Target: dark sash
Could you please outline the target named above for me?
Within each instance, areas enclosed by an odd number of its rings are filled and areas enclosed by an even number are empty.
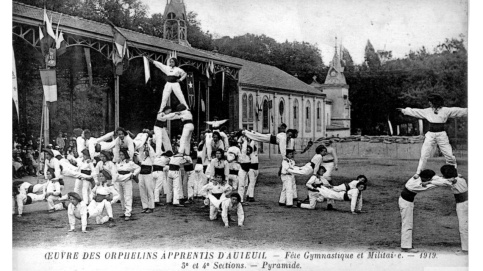
[[[401,193],[401,197],[405,200],[409,202],[414,202],[414,199],[417,194],[418,193],[413,192],[409,190],[405,187],[404,187],[403,191]]]
[[[457,204],[458,203],[462,203],[468,201],[468,191],[465,192],[456,194],[454,194],[454,196]]]
[[[429,123],[429,131],[432,132],[440,132],[445,131],[445,126],[444,128],[445,123]]]
[[[147,174],[151,174],[152,170],[152,166],[150,165],[141,165],[141,169],[140,174],[146,175]]]
[[[180,77],[178,76],[170,76],[172,75],[166,77],[166,81],[172,83],[176,83],[177,81]]]

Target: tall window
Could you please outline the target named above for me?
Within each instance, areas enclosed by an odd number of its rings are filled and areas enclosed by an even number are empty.
[[[268,100],[265,99],[263,102],[263,109],[262,114],[263,112],[263,117],[262,128],[264,129],[268,129],[269,127],[269,105]]]
[[[299,110],[299,106],[298,99],[294,99],[294,104],[293,109],[294,115],[293,113],[294,123],[294,129],[300,130],[299,129]]]
[[[247,95],[245,94],[243,94],[242,99],[242,121],[245,122],[247,121]]]
[[[253,106],[253,96],[251,93],[248,97],[248,120],[249,122],[253,122],[254,111]]]
[[[280,121],[283,123],[285,123],[284,114],[284,109],[285,111],[284,105],[284,101],[285,100],[281,99],[279,105],[279,109]]]
[[[321,102],[318,102],[317,105],[317,132],[321,132],[322,130],[322,122],[321,113],[322,115],[321,108]]]
[[[305,114],[306,112],[305,121],[305,130],[306,132],[310,132],[311,130],[311,113],[312,113],[310,101],[307,101],[306,103],[306,107]]]

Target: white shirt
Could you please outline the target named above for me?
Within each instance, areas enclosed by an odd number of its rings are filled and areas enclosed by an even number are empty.
[[[295,161],[292,159],[285,158],[282,162],[281,174],[284,175],[291,175],[291,173],[289,169],[292,169],[295,165]]]
[[[186,75],[186,72],[180,68],[178,67],[172,67],[165,65],[162,63],[157,61],[153,61],[153,64],[158,68],[164,73],[169,76],[175,76],[182,77]]]
[[[321,185],[319,184],[326,185],[330,185],[326,179],[322,176],[314,175],[313,174],[306,184],[306,186],[310,189],[314,189],[316,188],[312,185]]]
[[[218,160],[218,158],[214,158],[209,165],[205,173],[208,178],[216,176],[215,175],[215,168],[223,168],[225,176],[228,176],[229,172],[229,166],[227,161],[223,159],[224,160]]]
[[[431,184],[427,184],[426,187],[423,187],[421,178],[416,178],[418,179],[411,178],[406,182],[405,187],[410,191],[415,193],[419,193],[435,188],[439,186],[451,185],[451,182],[447,181],[448,180],[442,178],[439,176],[435,175],[431,180]]]
[[[114,153],[114,157],[113,161],[115,162],[119,162],[120,158],[119,157],[119,152],[121,148],[127,148],[128,150],[129,157],[131,158],[134,156],[134,152],[135,152],[133,139],[128,135],[126,135],[122,141],[120,138],[121,137],[117,137],[115,141],[115,144],[113,152]]]
[[[229,120],[227,119],[223,119],[225,120],[211,121],[205,121],[206,123],[210,125],[215,129],[219,127],[219,126]]]
[[[238,203],[235,207],[231,201],[231,198],[226,198],[228,199],[224,199],[221,203],[222,215],[223,223],[224,221],[225,226],[229,226],[228,214],[231,210],[232,211],[236,210],[238,219],[238,226],[243,226],[244,218],[244,213],[243,208],[241,203]]]
[[[175,114],[175,116],[171,119],[181,119],[182,121],[191,120],[193,119],[191,112],[188,110],[185,110],[178,112],[180,114]]]
[[[134,175],[134,176],[138,175],[141,169],[139,165],[135,164],[131,159],[127,163],[125,159],[124,161],[117,163],[117,171],[128,171],[131,173],[127,174],[118,174],[117,178],[117,182],[124,182],[128,180]]]
[[[81,201],[75,206],[71,203],[69,204],[68,209],[68,214],[69,222],[71,230],[75,229],[76,218],[77,219],[81,219],[82,227],[82,231],[86,231],[87,221],[87,207],[85,202]]]
[[[413,109],[408,107],[402,110],[402,114],[418,118],[425,119],[432,123],[446,123],[447,119],[450,118],[464,117],[467,116],[468,110],[467,108],[451,107],[443,107],[438,110],[436,115],[434,112],[433,108],[417,109]]]

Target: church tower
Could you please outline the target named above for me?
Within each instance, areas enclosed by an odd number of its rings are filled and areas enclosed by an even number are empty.
[[[186,8],[183,0],[167,0],[167,2],[163,16],[164,20],[163,38],[169,40],[173,41],[182,45],[190,46],[187,40],[187,25]]]
[[[350,104],[348,92],[349,88],[344,75],[344,68],[341,63],[342,51],[342,45],[339,56],[337,45],[337,39],[336,37],[334,55],[329,67],[328,73],[324,83],[319,86],[327,96],[326,112],[331,114],[328,117],[327,130],[328,135],[350,136],[351,119],[350,110],[351,102]]]

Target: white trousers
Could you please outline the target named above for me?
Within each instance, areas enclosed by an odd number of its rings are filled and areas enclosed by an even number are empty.
[[[143,210],[144,209],[154,209],[154,202],[155,198],[154,189],[155,185],[154,183],[152,174],[140,174],[138,175],[139,179],[139,186],[140,196]]]
[[[326,171],[323,175],[323,176],[326,180],[331,181],[332,172],[335,166],[335,163],[333,162],[329,162],[331,163],[323,163],[320,165],[325,167]]]
[[[167,151],[172,151],[172,148],[170,140],[166,130],[166,128],[161,128],[157,126],[154,126],[154,142],[156,145],[156,156],[158,156],[162,154],[162,146],[164,146],[164,150]]]
[[[459,228],[461,243],[462,250],[468,251],[468,201],[464,201],[466,202],[458,203],[456,205],[456,210],[459,224]]]
[[[140,149],[140,148],[144,146],[149,135],[148,133],[138,133],[134,139],[133,138],[134,147],[135,151]]]
[[[120,196],[120,200],[122,208],[123,211],[125,216],[129,217],[131,216],[132,208],[132,203],[133,199],[132,197],[133,191],[132,193],[133,187],[132,180],[126,180],[128,181],[120,182],[116,182],[114,183],[117,191],[119,192]]]
[[[270,143],[270,139],[272,135],[270,134],[265,134],[254,132],[246,131],[245,134],[246,137],[252,140],[259,142],[266,143]]]
[[[309,194],[309,204],[301,204],[300,208],[311,209],[315,209],[317,201],[318,202],[323,202],[324,198],[317,192],[309,191],[308,196]]]
[[[293,175],[286,175],[284,174],[280,176],[283,184],[282,190],[280,196],[279,203],[282,203],[287,205],[288,206],[293,206],[293,200],[294,196],[293,195],[294,179]]]
[[[222,201],[226,199],[226,197],[224,193],[220,196],[220,199],[215,199],[217,198],[210,194],[208,197],[210,202],[210,220],[214,220],[217,218],[217,214],[219,211],[220,206]]]
[[[110,220],[109,219],[109,218],[113,218],[113,215],[112,206],[110,202],[104,199],[102,202],[97,202],[93,200],[88,206],[89,216],[89,218],[94,217],[96,218],[96,223],[99,224],[103,224]],[[102,216],[103,212],[108,214],[106,216]]]
[[[245,171],[241,169],[238,172],[238,192],[241,197],[241,202],[244,202],[245,195],[248,184],[248,172]]]
[[[162,100],[159,112],[162,112],[167,103],[168,99],[173,91],[175,95],[181,104],[183,104],[188,108],[189,108],[188,104],[187,104],[182,92],[181,88],[179,83],[174,83],[166,82],[165,86],[163,91]]]
[[[68,160],[64,158],[59,161],[59,163],[62,167],[62,172],[61,172],[63,176],[67,176],[77,178],[90,178],[90,175],[88,175],[81,173],[79,168],[72,165]]]
[[[254,191],[258,176],[259,172],[258,170],[250,169],[248,173],[248,175],[249,183],[247,193],[248,197],[254,198]]]
[[[446,131],[441,132],[427,132],[425,135],[425,140],[422,147],[421,152],[421,157],[419,161],[417,172],[418,174],[425,169],[427,161],[430,157],[432,151],[435,146],[438,145],[440,149],[446,160],[446,164],[457,166],[456,163],[456,159],[452,152],[452,148],[449,141]]]
[[[49,210],[53,210],[51,209],[58,210],[62,210],[64,209],[62,203],[59,203],[55,204],[54,201],[56,201],[67,198],[67,195],[65,195],[62,197],[51,195],[48,198],[47,196],[47,201]]]
[[[405,200],[401,197],[399,197],[399,206],[401,217],[402,224],[401,225],[401,248],[413,248],[412,243],[413,221],[413,215],[414,203]]]
[[[74,188],[74,192],[75,192],[81,196],[83,200],[87,203],[89,203],[92,199],[90,196],[91,186],[91,182],[90,182],[86,180],[76,179],[75,181]]]
[[[289,171],[293,174],[302,175],[308,176],[314,174],[314,167],[313,169],[310,162],[301,167],[295,166]]]
[[[180,141],[180,147],[178,151],[178,153],[183,153],[187,155],[191,154],[190,153],[190,144],[192,133],[194,129],[194,125],[192,123],[188,123],[183,126],[183,129]]]
[[[165,194],[167,190],[162,188],[166,186],[167,172],[165,171],[154,171],[152,174],[154,185],[154,201],[155,203],[159,203],[160,201],[160,196],[161,190],[165,190],[164,191]]]
[[[202,196],[201,191],[202,187],[207,183],[202,180],[206,180],[206,178],[204,179],[199,176],[204,173],[201,172],[197,173],[198,172],[194,172],[189,176],[188,181],[188,198],[199,197],[197,196]]]
[[[182,194],[182,190],[181,177],[180,171],[169,171],[168,174],[168,183],[172,184],[172,201],[175,205],[179,204],[180,195]],[[168,195],[167,198],[168,200]]]

